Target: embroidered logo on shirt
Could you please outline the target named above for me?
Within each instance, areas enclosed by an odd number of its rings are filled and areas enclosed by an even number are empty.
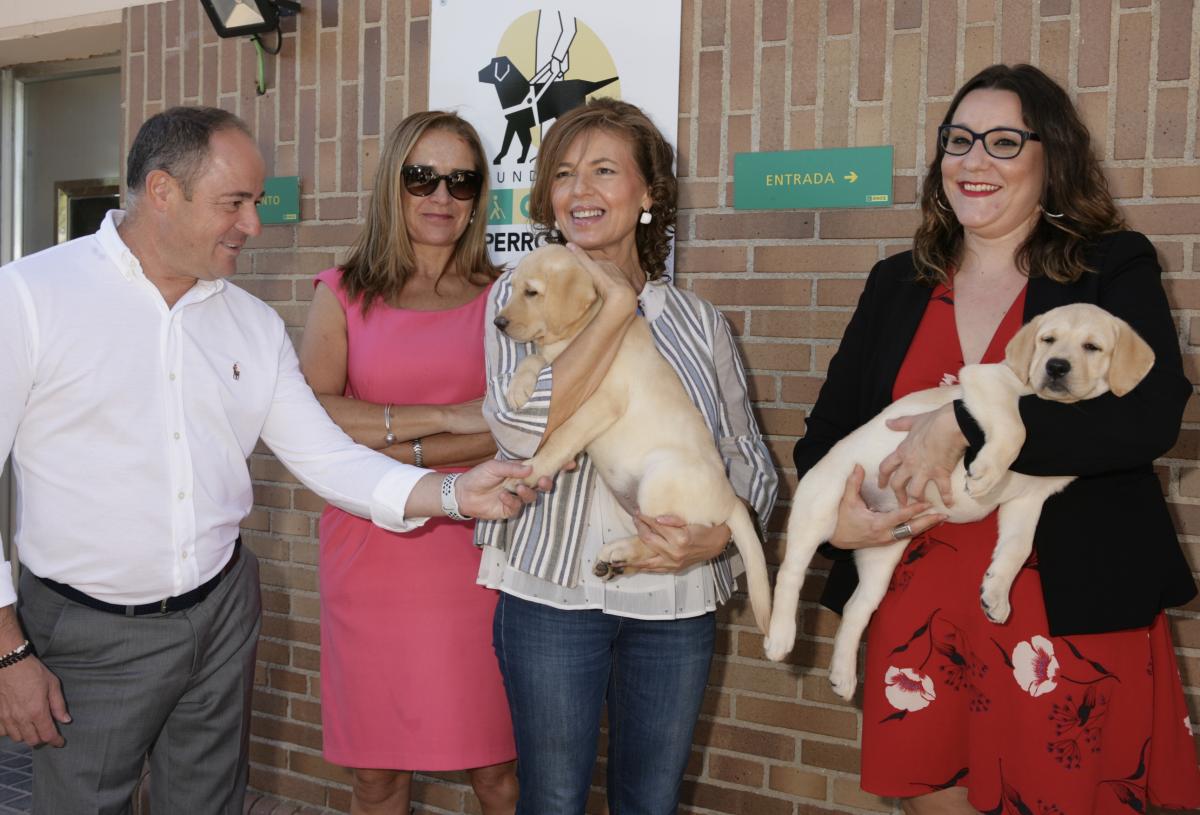
[[[235,381],[240,379],[240,368],[237,362],[234,362],[232,368],[232,376]]]
[[[944,373],[944,374],[939,386],[953,386],[958,384],[958,379],[956,375],[949,373]]]

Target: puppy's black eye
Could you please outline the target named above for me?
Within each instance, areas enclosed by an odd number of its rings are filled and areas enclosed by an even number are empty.
[[[1054,336],[1048,335],[1040,338],[1040,342],[1047,344],[1052,344],[1056,341]]]
[[[526,289],[524,293],[524,297],[533,297],[537,296],[538,292],[533,289]]]
[[[1093,343],[1088,342],[1083,345],[1084,350],[1090,352],[1096,352],[1101,351],[1101,348]]]

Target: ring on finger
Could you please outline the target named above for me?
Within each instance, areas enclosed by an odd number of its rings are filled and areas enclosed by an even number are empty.
[[[897,541],[903,540],[913,536],[913,531],[911,527],[908,523],[903,523],[894,527],[891,531],[892,538]]]

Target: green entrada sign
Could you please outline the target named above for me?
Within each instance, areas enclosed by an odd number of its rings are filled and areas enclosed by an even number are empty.
[[[259,218],[263,224],[281,224],[299,222],[299,196],[300,180],[298,176],[288,176],[286,177],[273,177],[265,179],[263,199],[258,204]]]
[[[892,203],[893,147],[884,146],[735,154],[734,209],[795,209],[885,207]]]

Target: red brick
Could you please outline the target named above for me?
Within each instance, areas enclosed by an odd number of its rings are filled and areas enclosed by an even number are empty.
[[[738,153],[750,152],[753,148],[752,137],[753,116],[749,114],[743,115],[731,115],[727,117],[726,156],[727,169],[726,174],[733,177],[735,165],[735,158]]]
[[[893,26],[897,30],[920,28],[922,21],[922,0],[894,0]]]
[[[725,45],[725,28],[726,6],[724,0],[696,0],[702,3],[701,30],[701,46]]]
[[[695,220],[695,235],[698,239],[711,240],[730,240],[743,239],[758,240],[776,238],[802,239],[813,237],[813,213],[797,211],[772,212],[736,213],[713,215],[696,215]]]
[[[1153,150],[1155,158],[1181,158],[1185,155],[1188,115],[1188,88],[1161,88],[1156,91],[1156,111]]]
[[[1033,16],[1033,0],[1004,0],[1000,17],[1002,24],[1001,61],[1008,64],[1028,62],[1031,56],[1030,45]]]
[[[787,39],[787,16],[788,4],[787,0],[763,0],[761,20],[761,37],[764,42],[783,41]]]
[[[775,151],[785,149],[784,130],[787,117],[785,86],[787,65],[785,48],[781,46],[762,48],[760,57],[759,103],[758,107],[759,123],[759,138],[758,149],[762,151]]]
[[[810,371],[812,363],[811,347],[805,344],[795,343],[753,342],[742,342],[740,346],[747,365],[750,369],[767,370],[800,371]]]
[[[970,27],[965,31],[964,44],[964,76],[969,77],[973,76],[983,69],[995,63],[994,46],[994,27],[990,25]]]
[[[790,309],[786,310],[755,310],[753,321],[753,332],[755,336],[796,338],[803,339],[817,338],[826,339],[840,339],[850,318],[850,311],[821,311],[805,309]]]
[[[730,33],[728,71],[728,110],[750,110],[753,106],[755,86],[755,62],[754,55],[756,14],[746,12],[745,7],[734,4],[730,17]]]
[[[714,752],[709,754],[708,763],[708,776],[712,779],[756,788],[761,787],[765,772],[764,764],[759,762]]]
[[[860,751],[857,747],[853,747],[806,739],[802,740],[801,760],[804,764],[843,772],[856,773],[860,772]]]
[[[851,88],[850,84],[853,62],[852,43],[848,40],[826,40],[825,55],[825,83],[822,109],[823,123],[820,134],[822,147],[840,147],[848,145]]]
[[[1159,29],[1157,79],[1160,81],[1188,79],[1194,56],[1193,0],[1176,0],[1159,4]]]
[[[817,62],[819,51],[817,39],[820,31],[820,22],[821,4],[820,0],[793,0],[792,47],[792,62],[791,66],[792,88],[791,104],[796,105],[813,105],[817,99],[817,79],[818,75]],[[800,149],[793,136],[792,149]]]
[[[1070,81],[1070,58],[1071,20],[1062,19],[1042,22],[1040,26],[1039,67],[1062,86],[1067,87]]]
[[[1160,167],[1152,169],[1152,189],[1154,197],[1200,197],[1200,166],[1173,166],[1171,167]]]
[[[757,246],[754,250],[754,267],[756,272],[779,273],[862,273],[867,271],[876,263],[878,249],[873,245],[834,245],[819,243],[809,245]],[[830,213],[822,213],[822,221],[830,218]]]
[[[858,735],[858,716],[850,711],[832,709],[792,702],[786,702],[739,695],[735,704],[736,716],[738,720],[803,732],[816,733],[854,741]]]
[[[1119,26],[1117,88],[1117,106],[1121,113],[1116,120],[1115,157],[1119,159],[1138,159],[1146,157],[1146,125],[1147,121],[1150,51],[1151,18],[1150,14],[1129,14],[1120,16]]]
[[[945,69],[955,64],[957,55],[957,30],[958,26],[957,3],[954,4],[939,4],[937,14],[931,14],[927,22],[928,28],[926,49],[927,53],[926,89],[929,96],[950,96],[955,92],[956,82],[954,71]]]
[[[883,100],[886,47],[886,0],[862,0],[859,9],[858,101]]]
[[[853,13],[854,9],[853,0],[827,0],[826,31],[829,36],[847,35],[853,33],[854,21]]]
[[[817,772],[793,767],[775,765],[770,768],[769,784],[770,788],[792,796],[821,800],[825,800],[828,781],[827,777]]]
[[[1109,60],[1111,27],[1113,19],[1111,0],[1081,0],[1079,16],[1078,83],[1079,87],[1091,87],[1104,86],[1109,83]]]
[[[681,800],[684,804],[691,804],[707,810],[743,815],[750,813],[757,815],[792,815],[793,809],[791,803],[781,798],[769,797],[755,792],[685,780],[682,787]]]
[[[811,281],[803,280],[723,279],[704,279],[695,281],[693,291],[710,302],[721,305],[791,305],[808,306],[811,300]]]
[[[712,177],[717,175],[720,169],[722,114],[722,101],[720,93],[702,92],[699,101],[699,127],[697,133],[697,152],[693,158],[695,165],[692,174],[701,177]],[[724,51],[703,51],[699,58],[699,87],[708,90],[722,87]],[[705,8],[713,4],[713,0],[705,0]]]
[[[1126,205],[1123,209],[1131,228],[1152,235],[1194,234],[1200,219],[1200,204],[1180,204],[1169,204]]]

